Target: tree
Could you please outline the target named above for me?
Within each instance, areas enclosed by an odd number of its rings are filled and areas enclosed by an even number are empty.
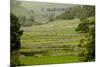
[[[83,20],[82,21],[87,18],[93,16],[95,16],[95,6],[84,5],[82,9],[81,8],[81,13],[79,18],[81,19],[79,20]]]
[[[78,55],[83,57],[85,58],[81,61],[94,61],[95,59],[95,6],[89,6],[85,5],[84,7],[83,5],[82,11],[82,15],[81,13],[80,18],[81,22],[76,29],[76,31],[79,31],[81,33],[85,33],[85,38],[81,39],[79,45],[79,47],[83,48],[82,49],[81,53]]]
[[[21,24],[20,24],[18,19],[15,15],[11,13],[10,18],[11,21],[10,32],[11,30],[10,35],[11,36],[10,40],[11,46],[10,44],[11,52],[11,66],[18,65],[19,64],[18,59],[19,54],[18,50],[19,50],[21,46],[20,42],[20,38],[23,33],[23,32],[24,31],[20,30]]]
[[[84,39],[81,40],[79,46],[81,43],[81,48],[84,48],[80,54],[80,56],[84,56],[85,58],[84,57],[83,61],[94,61],[95,59],[95,22],[94,17],[89,17],[87,20],[88,25],[88,29],[87,34],[86,34]]]

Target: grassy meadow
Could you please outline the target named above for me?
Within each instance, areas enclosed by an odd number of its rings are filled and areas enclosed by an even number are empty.
[[[30,27],[22,27],[23,31],[24,29],[24,33],[21,38],[22,49],[21,47],[20,51],[27,52],[38,51],[36,52],[43,51],[47,51],[43,56],[42,53],[40,53],[35,56],[26,56],[22,58],[20,58],[21,64],[30,65],[44,64],[59,63],[66,63],[75,62],[79,62],[79,58],[81,57],[78,57],[79,51],[80,51],[77,46],[79,42],[80,39],[84,38],[84,34],[80,34],[77,32],[75,30],[77,26],[80,22],[80,20],[76,18],[72,20],[55,20],[55,21],[48,23],[50,24],[40,25],[34,25]]]

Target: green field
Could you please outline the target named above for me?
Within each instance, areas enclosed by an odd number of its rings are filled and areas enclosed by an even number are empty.
[[[57,56],[54,57],[48,56],[41,57],[39,58],[31,56],[26,57],[28,58],[21,58],[21,64],[26,65],[33,65],[46,64],[52,64],[65,63],[74,63],[79,62],[79,57],[75,56],[59,56],[61,57]]]
[[[61,45],[59,44],[63,45],[72,44],[77,44],[80,39],[84,37],[83,34],[80,34],[77,32],[75,30],[77,26],[80,22],[78,19],[73,19],[75,20],[57,20],[53,22],[48,23],[50,24],[40,25],[34,25],[30,27],[26,27],[22,28],[24,30],[24,34],[23,34],[21,42],[22,42],[22,46],[23,44],[26,45],[28,44],[33,45],[38,45],[36,44],[40,45],[43,44],[43,45],[47,44],[46,45],[50,44],[51,46],[51,44],[56,45]]]
[[[80,22],[80,20],[76,18],[72,20],[56,20],[47,24],[41,25],[34,25],[30,27],[22,27],[23,31],[24,29],[24,33],[21,38],[22,49],[21,47],[20,51],[26,54],[29,53],[27,54],[34,53],[30,56],[29,54],[28,56],[24,55],[25,56],[21,55],[24,57],[20,57],[20,61],[22,65],[29,65],[46,64],[63,63],[69,63],[80,62],[79,59],[78,55],[80,51],[77,46],[79,43],[80,39],[84,38],[84,34],[80,34],[77,32],[75,30],[77,26]],[[25,53],[26,52],[28,53]]]

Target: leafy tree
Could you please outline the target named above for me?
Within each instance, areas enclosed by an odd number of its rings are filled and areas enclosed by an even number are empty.
[[[80,54],[80,56],[84,56],[85,58],[84,57],[83,61],[94,61],[95,59],[95,22],[94,17],[89,17],[87,20],[88,26],[88,30],[86,35],[84,39],[81,40],[79,45],[81,45],[81,48],[84,48]]]
[[[83,48],[82,49],[81,53],[78,55],[83,57],[85,58],[81,61],[94,61],[95,59],[95,6],[90,6],[84,5],[86,6],[83,6],[82,10],[82,14],[80,16],[81,23],[79,24],[76,30],[77,31],[79,31],[81,33],[85,33],[85,38],[81,39],[79,45],[79,47]]]
[[[20,38],[23,33],[22,29],[21,31],[20,28],[21,26],[18,19],[15,15],[11,13],[10,17],[11,21],[10,32],[11,30],[10,34],[11,38],[10,39],[11,47],[10,45],[11,49],[11,66],[16,65],[18,65],[19,64],[18,59],[19,54],[18,51],[19,50],[21,46],[20,42]]]
[[[79,20],[83,20],[91,16],[95,16],[95,6],[84,5],[82,9],[81,8],[81,13],[79,18],[81,19]]]
[[[82,33],[87,33],[89,29],[88,24],[86,19],[82,20],[84,21],[80,21],[83,22],[79,24],[78,27],[77,29],[76,27],[76,31],[78,31]]]

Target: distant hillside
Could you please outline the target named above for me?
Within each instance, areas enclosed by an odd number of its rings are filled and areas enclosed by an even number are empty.
[[[31,11],[33,10],[35,14],[35,19],[39,21],[40,18],[40,22],[42,19],[44,22],[48,20],[45,20],[48,18],[46,17],[52,14],[55,16],[57,16],[59,14],[63,13],[66,9],[67,8],[72,7],[77,5],[72,4],[74,5],[70,4],[66,4],[52,3],[38,2],[36,2],[32,1],[34,2],[30,1],[23,1],[21,2],[21,6],[22,6]],[[44,18],[45,18],[45,19],[44,20]]]
[[[31,12],[29,11],[25,8],[21,6],[21,2],[20,1],[12,0],[11,1],[11,12],[15,14],[17,16],[23,16],[28,17],[33,14],[29,13]]]
[[[49,3],[41,2],[27,1],[21,1],[21,6],[22,6],[29,10],[33,10],[37,13],[49,13],[49,11],[46,11],[46,9],[51,8],[51,9],[54,8],[66,8],[64,9],[71,7],[75,6],[76,5],[69,4],[65,4],[53,3]],[[60,11],[54,11],[57,12],[62,12],[64,10]],[[45,9],[44,10],[44,11],[41,10]],[[52,12],[52,11],[51,10],[51,12]]]
[[[35,21],[41,23],[45,23],[49,22],[49,19],[52,18],[53,18],[62,13],[67,9],[65,8],[68,8],[73,7],[78,5],[76,5],[72,4],[74,5],[70,4],[66,4],[52,3],[39,2],[29,1],[21,1],[11,0],[11,13],[12,11],[15,15],[20,16],[25,16],[27,18],[33,17],[34,16]]]

